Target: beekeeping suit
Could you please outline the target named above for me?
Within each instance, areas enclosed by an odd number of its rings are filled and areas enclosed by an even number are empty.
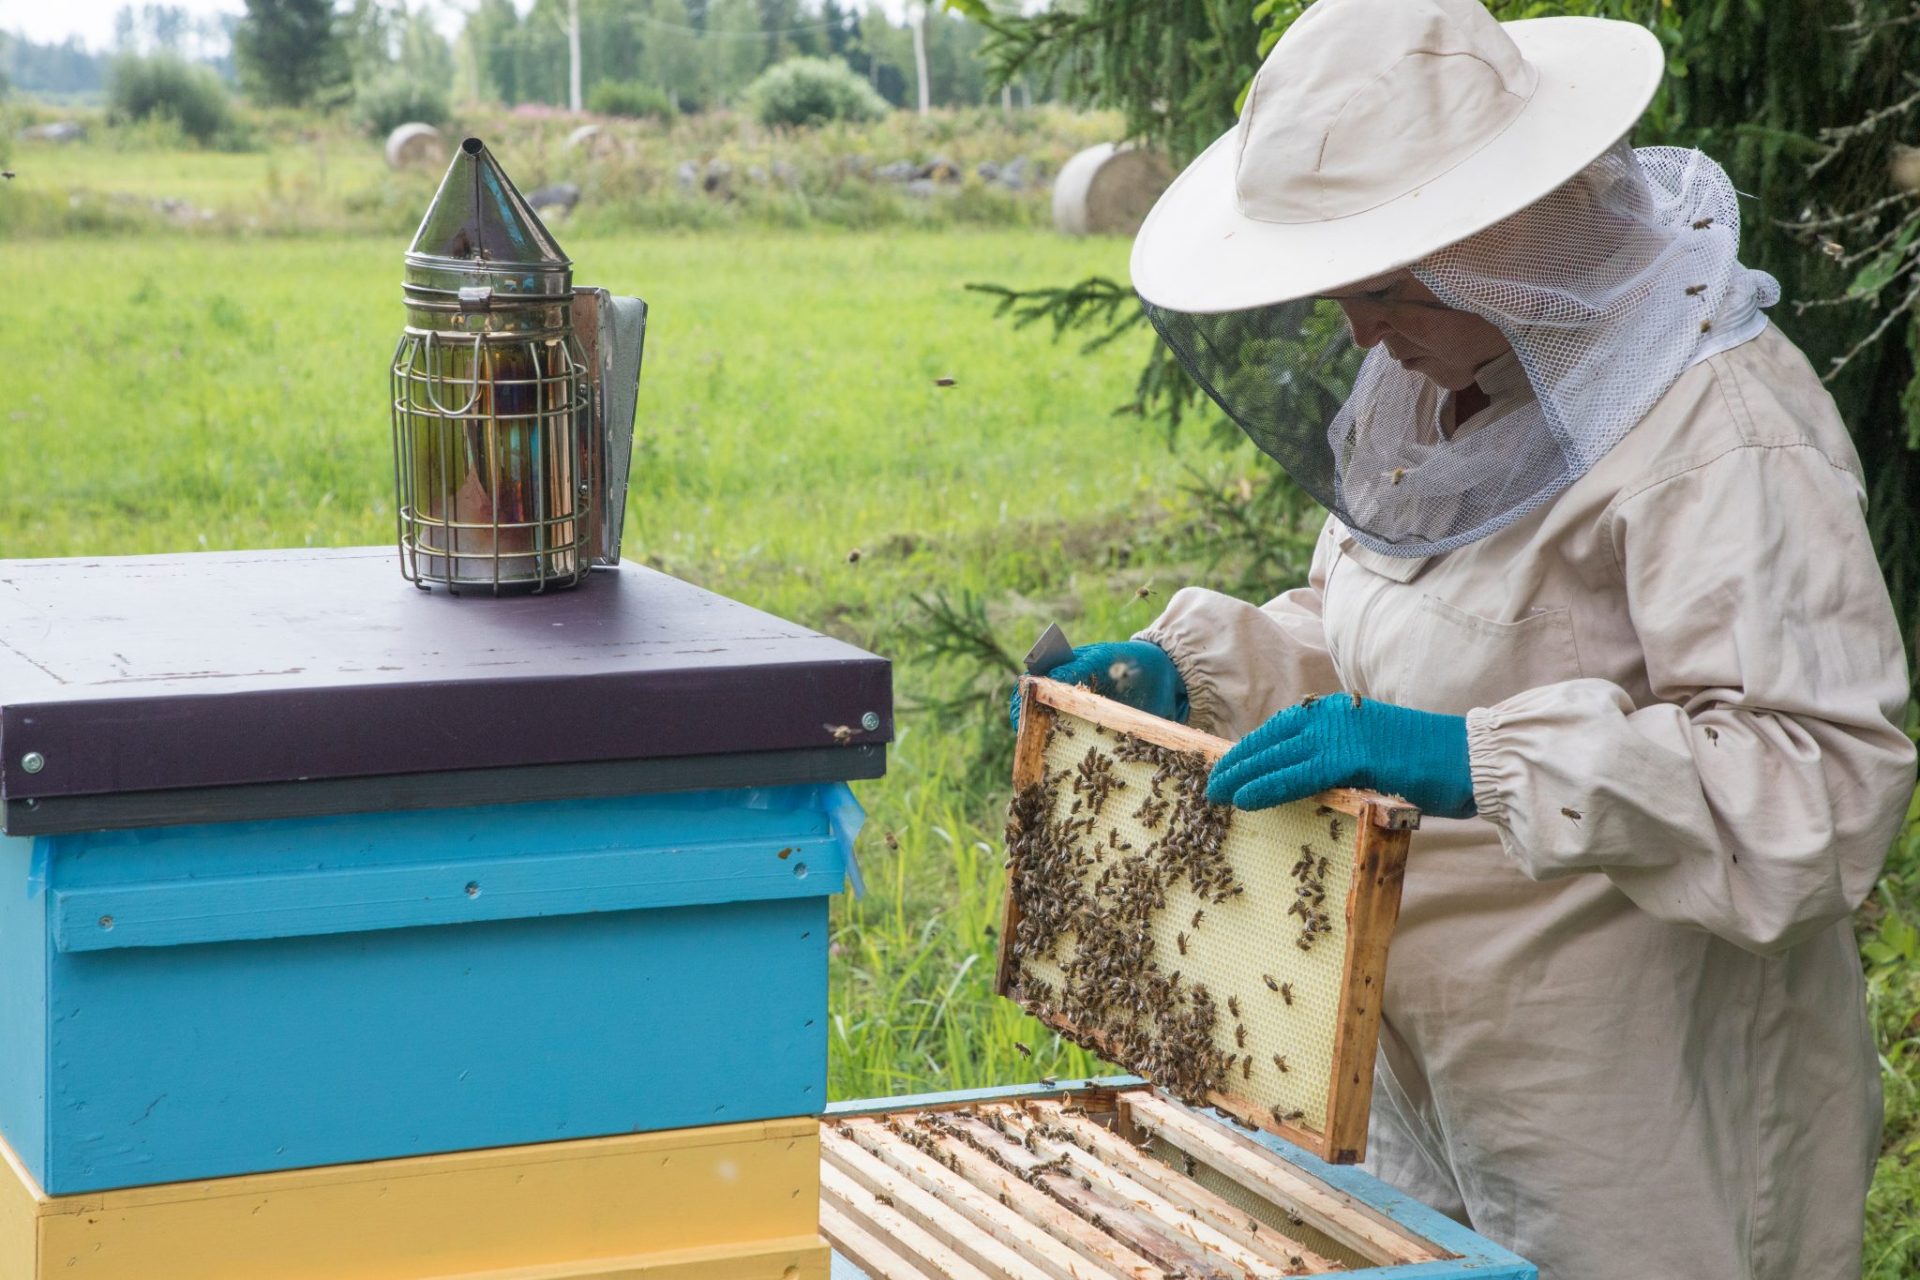
[[[1764,316],[1776,286],[1737,262],[1738,216],[1726,177],[1703,155],[1621,145],[1661,75],[1659,46],[1639,27],[1579,18],[1496,24],[1474,0],[1320,0],[1281,41],[1254,84],[1239,126],[1189,167],[1151,215],[1134,249],[1134,279],[1160,332],[1228,413],[1330,509],[1306,585],[1260,606],[1189,587],[1141,635],[1173,658],[1197,727],[1240,740],[1307,695],[1343,690],[1399,707],[1463,718],[1473,818],[1428,818],[1414,838],[1391,952],[1367,1166],[1386,1180],[1533,1260],[1549,1280],[1855,1277],[1881,1112],[1877,1070],[1849,917],[1874,882],[1914,785],[1914,746],[1899,727],[1908,689],[1901,639],[1864,525],[1861,467],[1832,402],[1802,355]],[[1448,306],[1492,320],[1512,346],[1475,376],[1484,406],[1454,422],[1441,390],[1374,349],[1333,425],[1263,417],[1257,387],[1289,372],[1258,367],[1291,299],[1328,295],[1402,267]]]

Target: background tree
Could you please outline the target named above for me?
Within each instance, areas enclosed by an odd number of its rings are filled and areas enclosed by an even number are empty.
[[[332,105],[344,98],[352,71],[331,0],[245,0],[246,14],[234,32],[234,52],[243,86],[256,101],[277,105]]]

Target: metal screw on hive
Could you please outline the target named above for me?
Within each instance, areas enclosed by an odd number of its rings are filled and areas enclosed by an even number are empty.
[[[572,284],[571,263],[479,138],[462,142],[405,258],[406,325],[391,365],[398,544],[403,575],[420,587],[533,592],[576,585],[591,568],[617,568],[646,310],[642,301]]]

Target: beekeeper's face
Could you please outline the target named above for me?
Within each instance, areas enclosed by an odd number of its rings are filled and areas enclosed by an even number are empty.
[[[1477,370],[1511,348],[1498,329],[1481,317],[1445,306],[1409,271],[1402,270],[1348,287],[1330,296],[1341,305],[1356,344],[1366,349],[1382,343],[1391,357],[1448,391],[1460,391],[1472,383]]]

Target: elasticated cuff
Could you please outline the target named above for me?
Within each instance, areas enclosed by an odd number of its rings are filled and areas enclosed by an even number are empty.
[[[1200,660],[1177,631],[1157,623],[1134,635],[1130,639],[1154,644],[1169,656],[1184,688],[1186,708],[1184,723],[1206,732],[1213,732],[1223,708],[1213,684],[1202,673]]]
[[[1498,735],[1499,723],[1497,714],[1490,708],[1475,708],[1466,715],[1469,769],[1472,781],[1474,803],[1480,817],[1493,823],[1505,833],[1508,816],[1505,789],[1499,765]]]

